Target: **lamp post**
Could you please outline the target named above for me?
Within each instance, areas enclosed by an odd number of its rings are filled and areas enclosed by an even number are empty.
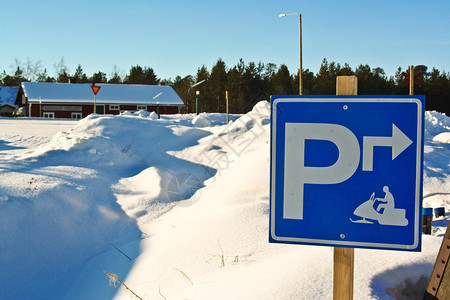
[[[199,113],[199,99],[200,91],[196,91],[196,115],[200,114]]]
[[[196,115],[200,114],[199,113],[199,99],[200,91],[196,91]],[[190,87],[188,90],[188,93],[190,93],[191,88],[195,87],[205,82],[207,80],[205,79],[203,80],[202,80],[198,82],[191,86]]]
[[[300,59],[299,72],[299,95],[302,95],[302,89],[303,91],[302,84],[302,23],[301,19],[302,15],[299,13],[291,13],[287,14],[280,14],[279,16],[280,18],[283,17],[290,15],[298,15],[299,17],[299,55]]]
[[[160,119],[160,112],[159,101],[157,101],[156,104],[158,119]],[[164,93],[162,92],[159,93],[153,97],[153,101],[157,98],[161,96]]]
[[[157,111],[158,119],[160,119],[160,111],[159,102],[160,101],[156,102],[157,107]]]

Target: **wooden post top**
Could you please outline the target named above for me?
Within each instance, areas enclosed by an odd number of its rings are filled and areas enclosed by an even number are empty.
[[[357,77],[353,75],[351,76],[337,76],[336,87],[336,95],[357,95]]]

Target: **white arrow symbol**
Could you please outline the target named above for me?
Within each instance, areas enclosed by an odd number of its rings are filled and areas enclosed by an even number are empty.
[[[413,143],[395,124],[392,124],[392,137],[381,137],[363,136],[363,171],[373,171],[373,152],[375,146],[379,146],[392,147],[392,161],[407,148]]]

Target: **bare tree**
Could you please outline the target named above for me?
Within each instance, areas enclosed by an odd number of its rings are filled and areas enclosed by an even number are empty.
[[[67,82],[69,77],[69,71],[65,63],[64,57],[62,57],[59,62],[55,63],[54,66],[56,74],[57,81],[60,82]]]
[[[24,75],[24,77],[31,81],[36,81],[39,76],[42,72],[43,68],[42,64],[40,60],[33,62],[28,56],[26,61],[23,67]]]
[[[113,68],[112,72],[110,74],[109,78],[110,78],[108,82],[111,83],[122,83],[125,76],[125,75],[124,71],[120,70],[117,66],[118,65],[114,65]]]

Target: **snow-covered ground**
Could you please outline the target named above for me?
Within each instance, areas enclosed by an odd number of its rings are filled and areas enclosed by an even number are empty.
[[[332,299],[332,247],[268,244],[270,121],[270,104],[260,101],[249,114],[231,117],[227,126],[225,114],[178,115],[164,116],[159,120],[154,115],[143,112],[118,116],[91,115],[81,121],[30,119],[0,119],[0,299],[129,299],[135,297],[117,278],[142,299]],[[422,252],[355,249],[354,299],[414,299],[414,291],[420,299],[434,264],[450,214],[434,220],[432,235],[423,235]],[[437,112],[426,112],[424,180],[424,207],[450,207],[450,118]]]

